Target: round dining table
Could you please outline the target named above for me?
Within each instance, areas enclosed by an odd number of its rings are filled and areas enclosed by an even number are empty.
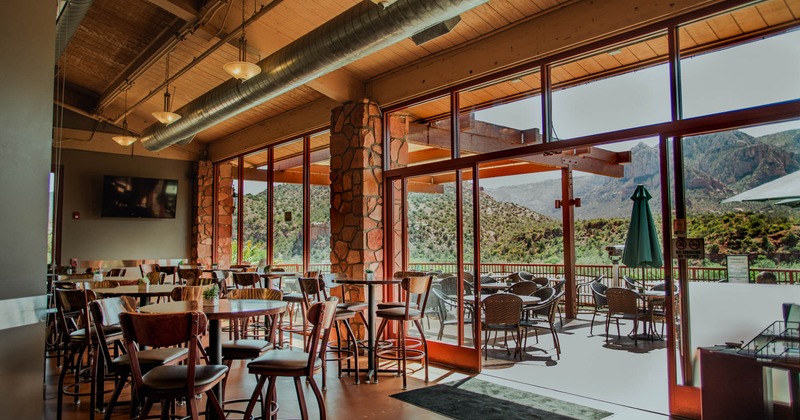
[[[375,366],[376,334],[376,323],[375,316],[377,309],[377,303],[375,297],[375,290],[377,286],[396,285],[401,283],[401,279],[374,279],[372,280],[345,278],[332,279],[334,283],[345,285],[355,285],[366,286],[368,308],[367,321],[369,325],[367,326],[368,336],[367,348],[368,358],[368,362],[366,382],[371,383],[373,378],[377,376],[377,366]]]
[[[220,320],[225,319],[237,319],[261,316],[272,316],[282,314],[286,309],[287,303],[282,301],[260,300],[236,300],[220,299],[218,305],[207,306],[198,301],[177,301],[144,306],[139,309],[142,313],[156,314],[173,313],[193,311],[200,311],[204,312],[209,321],[208,325],[209,337],[209,349],[208,354],[210,364],[222,365],[221,327]],[[221,383],[214,388],[214,392],[219,400],[222,393],[222,387]],[[206,410],[209,419],[214,418],[213,410]]]

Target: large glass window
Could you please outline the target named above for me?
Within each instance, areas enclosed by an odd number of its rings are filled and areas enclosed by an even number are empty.
[[[297,140],[280,145],[274,148],[273,215],[273,265],[291,265],[293,269],[301,270],[303,260],[303,140]]]
[[[553,139],[566,139],[663,122],[670,120],[669,72],[666,64],[654,65],[654,63],[667,63],[667,48],[666,35],[661,34],[629,44],[607,48],[599,52],[561,64],[552,65],[551,74],[553,88],[552,103]]]
[[[268,164],[266,151],[260,151],[243,157],[243,175],[242,236],[242,255],[241,262],[256,264],[261,267],[266,265],[268,241],[267,236],[267,227],[269,222],[267,188]]]
[[[326,132],[310,137],[310,144],[310,214],[311,225],[310,236],[310,258],[311,270],[321,271],[330,272],[331,230],[330,211],[331,207],[330,190],[330,134]]]
[[[469,89],[459,93],[459,144],[461,156],[493,152],[542,142],[541,82],[539,72],[535,71],[510,77],[490,84]]]
[[[722,39],[741,35],[745,33],[766,28],[792,19],[792,13],[787,2],[779,1],[768,1],[681,26],[679,34],[682,60],[680,60],[683,113],[684,118],[716,113],[800,98],[800,31],[794,31],[741,44],[708,51],[708,46],[716,44]]]
[[[450,121],[450,96],[444,96],[439,98],[405,108],[390,114],[388,120],[390,136],[391,169],[399,168],[451,159],[452,130]]]

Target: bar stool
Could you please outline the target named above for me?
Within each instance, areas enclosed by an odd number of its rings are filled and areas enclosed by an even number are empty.
[[[397,329],[399,336],[395,339],[386,341],[379,345],[375,354],[375,366],[379,366],[379,359],[384,359],[397,361],[403,378],[403,389],[407,389],[407,382],[406,367],[408,359],[420,360],[424,363],[425,375],[425,382],[428,383],[428,348],[427,343],[420,320],[424,315],[432,280],[432,275],[414,277],[407,277],[401,280],[401,289],[404,293],[404,306],[377,310],[376,315],[382,320],[375,337],[381,337],[390,321],[395,321],[400,324]],[[413,321],[419,331],[422,348],[409,346],[406,336],[407,323]],[[416,303],[412,305],[412,294],[416,294]],[[377,374],[375,379],[377,383]]]
[[[326,357],[324,361],[337,361],[338,365],[338,374],[341,378],[342,370],[342,361],[348,361],[348,368],[350,360],[354,360],[355,371],[358,372],[358,343],[352,329],[350,320],[355,318],[356,312],[347,309],[339,308],[337,304],[333,327],[336,331],[336,345],[327,343],[327,353],[335,353],[334,357]],[[304,306],[309,309],[312,304],[326,301],[329,299],[324,281],[319,278],[314,277],[312,278],[301,278],[298,280],[304,299]],[[344,347],[342,341],[342,336],[339,325],[340,323],[344,325],[347,336],[347,342]],[[326,390],[326,364],[322,365],[322,389]],[[360,384],[360,378],[356,372],[355,379],[355,383]]]
[[[262,419],[270,418],[277,413],[276,394],[276,378],[281,377],[293,377],[303,420],[308,419],[308,413],[303,392],[303,388],[300,378],[305,376],[312,389],[318,403],[321,420],[327,420],[327,415],[324,398],[313,376],[318,371],[324,366],[325,352],[331,329],[335,316],[338,299],[334,297],[324,302],[313,304],[308,311],[307,318],[312,327],[307,346],[303,352],[289,349],[281,349],[268,352],[247,364],[250,374],[260,375],[243,418],[251,419],[255,404],[260,398],[270,404],[262,404]],[[266,395],[262,394],[266,381],[269,380]],[[267,411],[267,406],[276,408]]]

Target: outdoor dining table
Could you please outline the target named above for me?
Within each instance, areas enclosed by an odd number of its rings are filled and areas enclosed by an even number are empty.
[[[480,289],[492,292],[492,293],[500,291],[504,291],[508,289],[512,286],[512,284],[506,283],[490,283],[486,284],[482,284],[480,285]]]
[[[163,285],[150,285],[146,288],[141,288],[137,285],[123,286],[112,288],[104,288],[92,289],[93,292],[98,295],[104,297],[108,297],[129,296],[138,298],[140,302],[139,305],[144,306],[148,304],[151,297],[170,296],[172,292],[178,285],[171,284],[173,285],[161,284]]]
[[[283,313],[287,306],[287,302],[264,300],[236,300],[220,299],[218,305],[206,306],[197,301],[181,301],[162,303],[145,306],[138,309],[143,313],[156,314],[175,313],[193,311],[203,311],[209,320],[208,328],[209,334],[209,362],[213,364],[222,365],[221,331],[220,320],[225,319],[238,319],[259,316],[271,316]],[[214,392],[219,400],[222,393],[222,383],[214,387]],[[212,410],[207,410],[207,419],[216,418]]]
[[[375,292],[376,286],[396,285],[401,283],[401,279],[383,279],[373,280],[342,278],[333,279],[334,283],[346,285],[362,285],[367,286],[367,298],[368,308],[367,321],[369,325],[367,326],[368,336],[367,346],[368,362],[366,382],[370,383],[372,378],[377,377],[377,366],[375,366],[376,334],[376,323],[375,316],[377,309],[377,303],[375,297]]]
[[[540,298],[535,296],[521,295],[517,295],[522,301],[523,306],[535,304],[541,302]],[[476,298],[472,295],[464,295],[463,299],[465,303],[474,304]],[[480,297],[481,301],[494,294],[481,294]]]

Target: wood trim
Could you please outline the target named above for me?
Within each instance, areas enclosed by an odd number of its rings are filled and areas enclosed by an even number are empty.
[[[450,344],[429,340],[428,342],[429,358],[432,363],[465,370],[472,373],[476,373],[480,372],[481,366],[481,356],[480,352],[470,348],[457,346]]]

